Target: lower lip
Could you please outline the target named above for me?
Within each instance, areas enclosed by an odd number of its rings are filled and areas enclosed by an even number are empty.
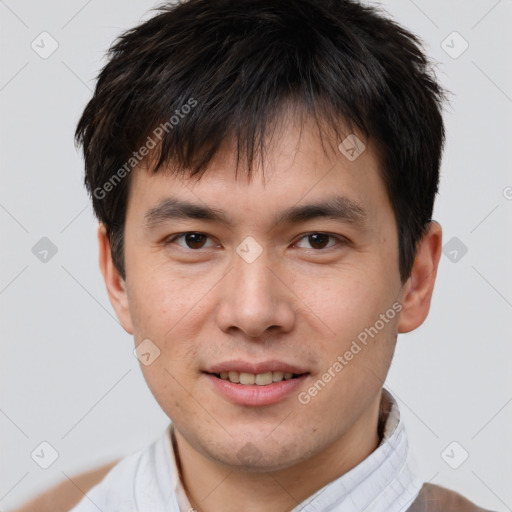
[[[270,405],[278,402],[284,399],[300,388],[303,384],[308,374],[304,374],[298,377],[291,379],[266,385],[244,385],[230,382],[229,380],[224,380],[211,374],[205,373],[206,376],[212,384],[217,392],[230,401],[239,405],[258,406]]]

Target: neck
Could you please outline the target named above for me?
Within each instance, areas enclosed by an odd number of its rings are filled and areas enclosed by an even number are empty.
[[[182,482],[191,504],[199,512],[237,512],[241,510],[248,512],[261,512],[271,510],[278,512],[288,512],[324,486],[340,477],[359,464],[375,450],[380,442],[379,431],[379,415],[380,393],[378,399],[351,427],[346,433],[319,453],[300,463],[282,470],[271,472],[249,472],[219,464],[205,457],[193,448],[177,430],[175,431],[177,447],[176,454],[182,474]]]

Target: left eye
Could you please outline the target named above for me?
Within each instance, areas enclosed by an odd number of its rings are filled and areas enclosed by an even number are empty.
[[[307,240],[310,245],[313,249],[323,249],[332,247],[335,243],[328,245],[329,239],[338,240],[335,236],[324,233],[313,233],[306,235],[299,240]]]
[[[200,249],[204,247],[205,240],[209,238],[208,236],[202,233],[194,232],[189,232],[176,235],[168,239],[165,243],[170,243],[176,241],[174,240],[183,239],[186,245],[178,244],[182,247],[190,249]]]

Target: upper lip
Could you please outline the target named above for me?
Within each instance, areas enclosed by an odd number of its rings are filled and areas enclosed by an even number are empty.
[[[245,373],[258,374],[270,372],[276,372],[280,371],[286,373],[300,374],[307,373],[307,370],[301,367],[278,360],[270,360],[259,362],[251,362],[239,360],[232,360],[219,363],[211,366],[205,370],[208,373],[219,373],[223,372],[236,371],[240,373]]]

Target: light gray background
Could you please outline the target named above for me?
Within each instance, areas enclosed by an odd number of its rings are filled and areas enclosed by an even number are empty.
[[[79,116],[89,98],[106,49],[120,32],[151,16],[152,1],[118,0],[28,1],[0,0],[1,52],[0,87],[1,128],[0,149],[2,179],[0,193],[1,255],[0,290],[1,324],[0,392],[0,509],[12,508],[46,487],[76,473],[142,448],[161,434],[168,421],[147,388],[133,353],[133,342],[116,321],[97,265],[96,224],[82,182],[83,164],[73,145],[73,132]],[[398,399],[424,479],[459,491],[482,506],[497,510],[512,510],[512,335],[512,257],[512,181],[510,147],[512,140],[510,117],[512,113],[511,39],[512,1],[398,0],[381,3],[394,17],[426,41],[427,52],[438,64],[438,77],[455,95],[446,114],[447,146],[443,161],[441,186],[434,217],[444,228],[444,245],[454,236],[469,249],[453,263],[447,255],[442,256],[430,316],[415,332],[401,336],[386,385]],[[58,450],[59,458],[45,471],[29,455],[44,440]],[[469,48],[456,59],[448,55],[440,44],[455,30],[469,43]],[[30,47],[45,30],[58,42],[59,48],[45,60]],[[30,249],[45,235],[59,248],[56,255],[43,264]],[[458,469],[452,469],[440,455],[453,440],[461,445],[449,454],[456,459],[464,448],[470,456]],[[458,52],[461,43],[451,36],[445,44]]]

